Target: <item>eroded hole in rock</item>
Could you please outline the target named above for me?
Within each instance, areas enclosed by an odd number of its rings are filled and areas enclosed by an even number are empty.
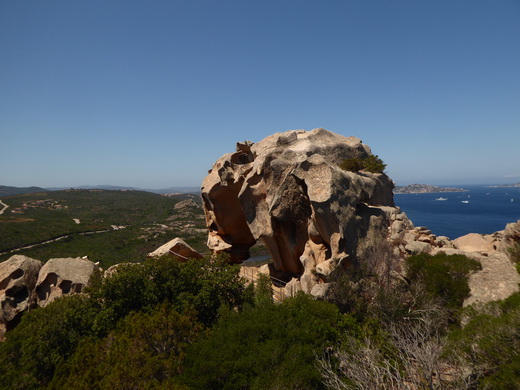
[[[27,287],[23,286],[15,286],[6,291],[5,293],[8,298],[9,303],[12,307],[16,307],[19,303],[23,302],[28,299],[29,293]]]
[[[51,287],[56,286],[58,280],[58,276],[54,273],[49,273],[43,282],[38,286],[36,290],[38,298],[38,299],[42,301],[48,299],[46,298],[50,295],[51,289]]]
[[[9,331],[15,328],[20,323],[22,316],[24,313],[25,312],[21,311],[14,316],[12,320],[6,322],[5,325],[6,331]]]
[[[21,269],[17,269],[10,275],[12,279],[17,279],[23,276],[24,275],[24,271]]]
[[[59,286],[63,293],[64,294],[68,294],[70,291],[72,285],[72,281],[68,280],[63,280],[60,284]]]
[[[83,284],[79,283],[72,285],[72,289],[74,293],[81,293],[83,286]]]

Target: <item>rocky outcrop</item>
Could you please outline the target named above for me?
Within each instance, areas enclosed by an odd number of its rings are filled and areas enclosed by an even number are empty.
[[[182,262],[186,261],[190,259],[199,259],[204,257],[194,249],[183,240],[177,237],[148,254],[148,257],[158,257],[163,256],[168,254],[174,256],[178,260]]]
[[[457,253],[463,254],[480,262],[482,269],[469,276],[470,296],[464,303],[465,306],[476,303],[480,304],[492,301],[506,298],[519,290],[520,277],[513,263],[509,257],[509,249],[516,243],[520,243],[520,221],[516,223],[511,223],[507,225],[504,231],[500,231],[490,234],[482,234],[472,233],[465,235],[453,240],[454,249],[445,252],[451,254]]]
[[[357,138],[338,135],[324,129],[317,129],[310,131],[298,130],[275,134],[257,143],[246,142],[237,144],[236,152],[224,155],[214,165],[202,185],[202,194],[208,230],[208,247],[215,252],[228,252],[233,262],[240,262],[249,257],[249,249],[258,239],[264,242],[272,256],[275,269],[299,278],[303,291],[310,292],[314,285],[322,281],[316,273],[317,268],[325,270],[324,277],[340,264],[346,266],[363,261],[366,253],[374,242],[388,239],[392,215],[400,214],[400,210],[393,206],[393,183],[384,173],[350,172],[341,169],[339,165],[347,158],[366,158],[372,155],[370,148]],[[401,220],[405,226],[410,222],[403,214]]]
[[[19,321],[21,314],[26,310],[35,305],[36,301],[35,297],[33,293],[38,278],[38,274],[42,266],[42,262],[22,255],[15,255],[0,264],[0,301],[1,305],[0,312],[0,341],[3,341],[4,333],[16,326]]]
[[[5,332],[15,327],[18,323],[24,311],[37,306],[44,306],[63,295],[81,292],[88,282],[91,275],[97,267],[94,263],[84,258],[61,258],[51,259],[46,263],[21,255],[15,255],[0,264],[0,299],[1,303],[0,314],[0,342],[4,339]]]
[[[91,276],[97,267],[94,263],[86,259],[80,258],[53,258],[44,264],[39,273],[38,280],[35,288],[38,306],[45,306],[54,300],[66,294],[80,293],[87,284]]]

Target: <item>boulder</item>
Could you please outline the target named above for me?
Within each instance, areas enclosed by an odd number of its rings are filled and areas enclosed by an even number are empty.
[[[257,143],[238,143],[235,152],[226,154],[215,163],[202,185],[202,195],[208,233],[208,247],[215,252],[229,252],[232,262],[239,263],[249,257],[249,248],[260,239],[265,243],[273,259],[275,269],[301,279],[303,291],[310,292],[313,286],[319,281],[315,274],[316,266],[329,260],[338,265],[356,264],[363,261],[366,253],[375,241],[388,239],[390,222],[401,211],[393,206],[393,182],[383,173],[372,173],[367,171],[351,172],[341,169],[339,165],[347,158],[365,158],[372,155],[370,148],[356,137],[345,137],[323,129],[315,129],[311,131],[297,130],[274,134]],[[396,224],[395,230],[406,227],[408,219],[402,215],[403,224]]]
[[[520,275],[516,270],[514,265],[505,253],[497,251],[487,256],[477,252],[464,252],[465,255],[480,262],[482,266],[482,270],[472,273],[469,277],[470,296],[464,302],[464,306],[475,304],[483,304],[492,301],[504,299],[508,297],[515,292],[519,291]]]
[[[42,308],[57,298],[67,294],[80,293],[88,283],[91,276],[97,267],[94,263],[87,259],[81,258],[53,258],[43,265],[40,270],[36,286],[36,292],[37,304]]]
[[[467,252],[479,252],[490,253],[496,251],[499,244],[497,240],[498,236],[491,234],[486,234],[470,233],[463,236],[457,238],[452,241],[456,248],[460,249]]]
[[[431,249],[431,247],[429,243],[418,241],[412,241],[405,245],[405,251],[411,255],[415,255],[423,253],[430,253]]]
[[[174,239],[165,244],[158,248],[154,251],[148,254],[148,257],[159,257],[164,255],[169,254],[175,257],[180,261],[184,262],[190,259],[199,259],[204,257],[194,249],[183,240],[180,238],[174,238]]]
[[[35,304],[35,299],[33,292],[38,278],[38,274],[42,266],[42,262],[22,255],[15,255],[0,264],[0,341],[3,341],[5,332],[16,326],[23,312]]]

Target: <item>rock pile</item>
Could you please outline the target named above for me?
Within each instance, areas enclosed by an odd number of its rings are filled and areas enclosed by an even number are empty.
[[[86,259],[78,258],[59,258],[51,259],[45,264],[38,260],[21,255],[15,255],[0,264],[0,341],[2,341],[6,332],[17,325],[24,311],[38,306],[42,307],[59,297],[66,294],[79,293],[87,284],[90,277],[96,268],[95,264]]]

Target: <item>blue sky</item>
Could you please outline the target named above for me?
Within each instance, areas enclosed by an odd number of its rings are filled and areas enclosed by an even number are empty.
[[[520,182],[520,0],[399,1],[343,0],[339,1],[273,0],[255,1],[91,0],[0,0],[0,185],[49,187],[106,184],[153,188],[199,185],[216,158],[235,149],[235,141],[258,141],[274,132],[321,127],[346,136],[357,136],[388,164],[387,173],[398,184],[485,184]]]

